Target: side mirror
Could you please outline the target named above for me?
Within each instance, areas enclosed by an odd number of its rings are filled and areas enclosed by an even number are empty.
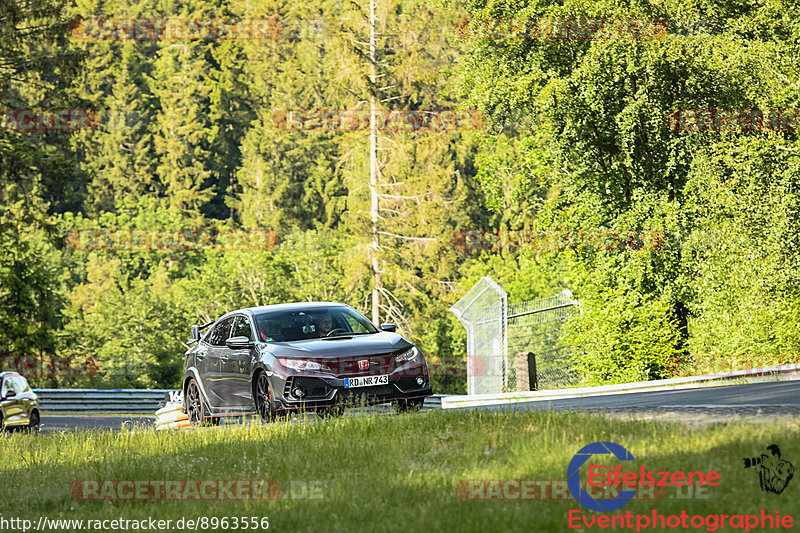
[[[382,324],[380,328],[383,331],[392,332],[396,332],[396,325],[394,324]]]
[[[10,398],[16,396],[16,392],[13,390],[8,390],[4,399]]]
[[[233,337],[226,340],[226,346],[231,349],[246,349],[252,347],[254,344],[248,337],[244,336],[236,336],[238,337]]]
[[[192,325],[191,328],[190,339],[188,340],[188,344],[192,344],[198,342],[199,342],[200,338],[201,338],[200,331],[200,327],[197,325]]]

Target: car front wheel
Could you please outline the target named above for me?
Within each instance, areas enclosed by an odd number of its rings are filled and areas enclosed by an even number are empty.
[[[33,410],[31,413],[28,426],[26,428],[28,432],[34,433],[38,433],[40,428],[40,416],[38,410]]]
[[[186,391],[186,411],[189,417],[189,420],[192,426],[197,427],[202,426],[205,421],[205,406],[199,386],[193,377],[189,382]]]
[[[263,371],[257,376],[254,388],[254,401],[256,410],[262,423],[268,423],[274,420],[275,414],[271,396],[271,392],[267,376]]]

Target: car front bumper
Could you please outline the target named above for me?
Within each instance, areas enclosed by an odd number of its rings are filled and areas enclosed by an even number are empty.
[[[344,405],[372,405],[394,401],[422,398],[433,394],[426,368],[420,367],[424,371],[414,375],[403,374],[399,375],[390,375],[388,384],[351,388],[345,388],[345,377],[336,377],[317,374],[312,375],[308,374],[295,375],[287,377],[281,389],[283,393],[277,399],[276,410],[295,410],[314,409]],[[292,392],[299,388],[306,391],[302,399]],[[421,384],[417,383],[417,378],[422,380]]]

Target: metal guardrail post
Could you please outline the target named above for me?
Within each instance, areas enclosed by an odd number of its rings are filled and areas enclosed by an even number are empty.
[[[538,389],[538,382],[535,353],[530,352],[520,352],[515,355],[516,383],[516,391],[534,391]]]

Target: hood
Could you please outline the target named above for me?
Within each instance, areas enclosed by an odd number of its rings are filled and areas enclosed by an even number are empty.
[[[389,332],[382,332],[374,334],[334,337],[322,339],[312,339],[284,342],[273,342],[265,344],[263,349],[270,352],[275,356],[314,357],[332,357],[357,356],[392,353],[413,346],[413,344],[398,334]]]

